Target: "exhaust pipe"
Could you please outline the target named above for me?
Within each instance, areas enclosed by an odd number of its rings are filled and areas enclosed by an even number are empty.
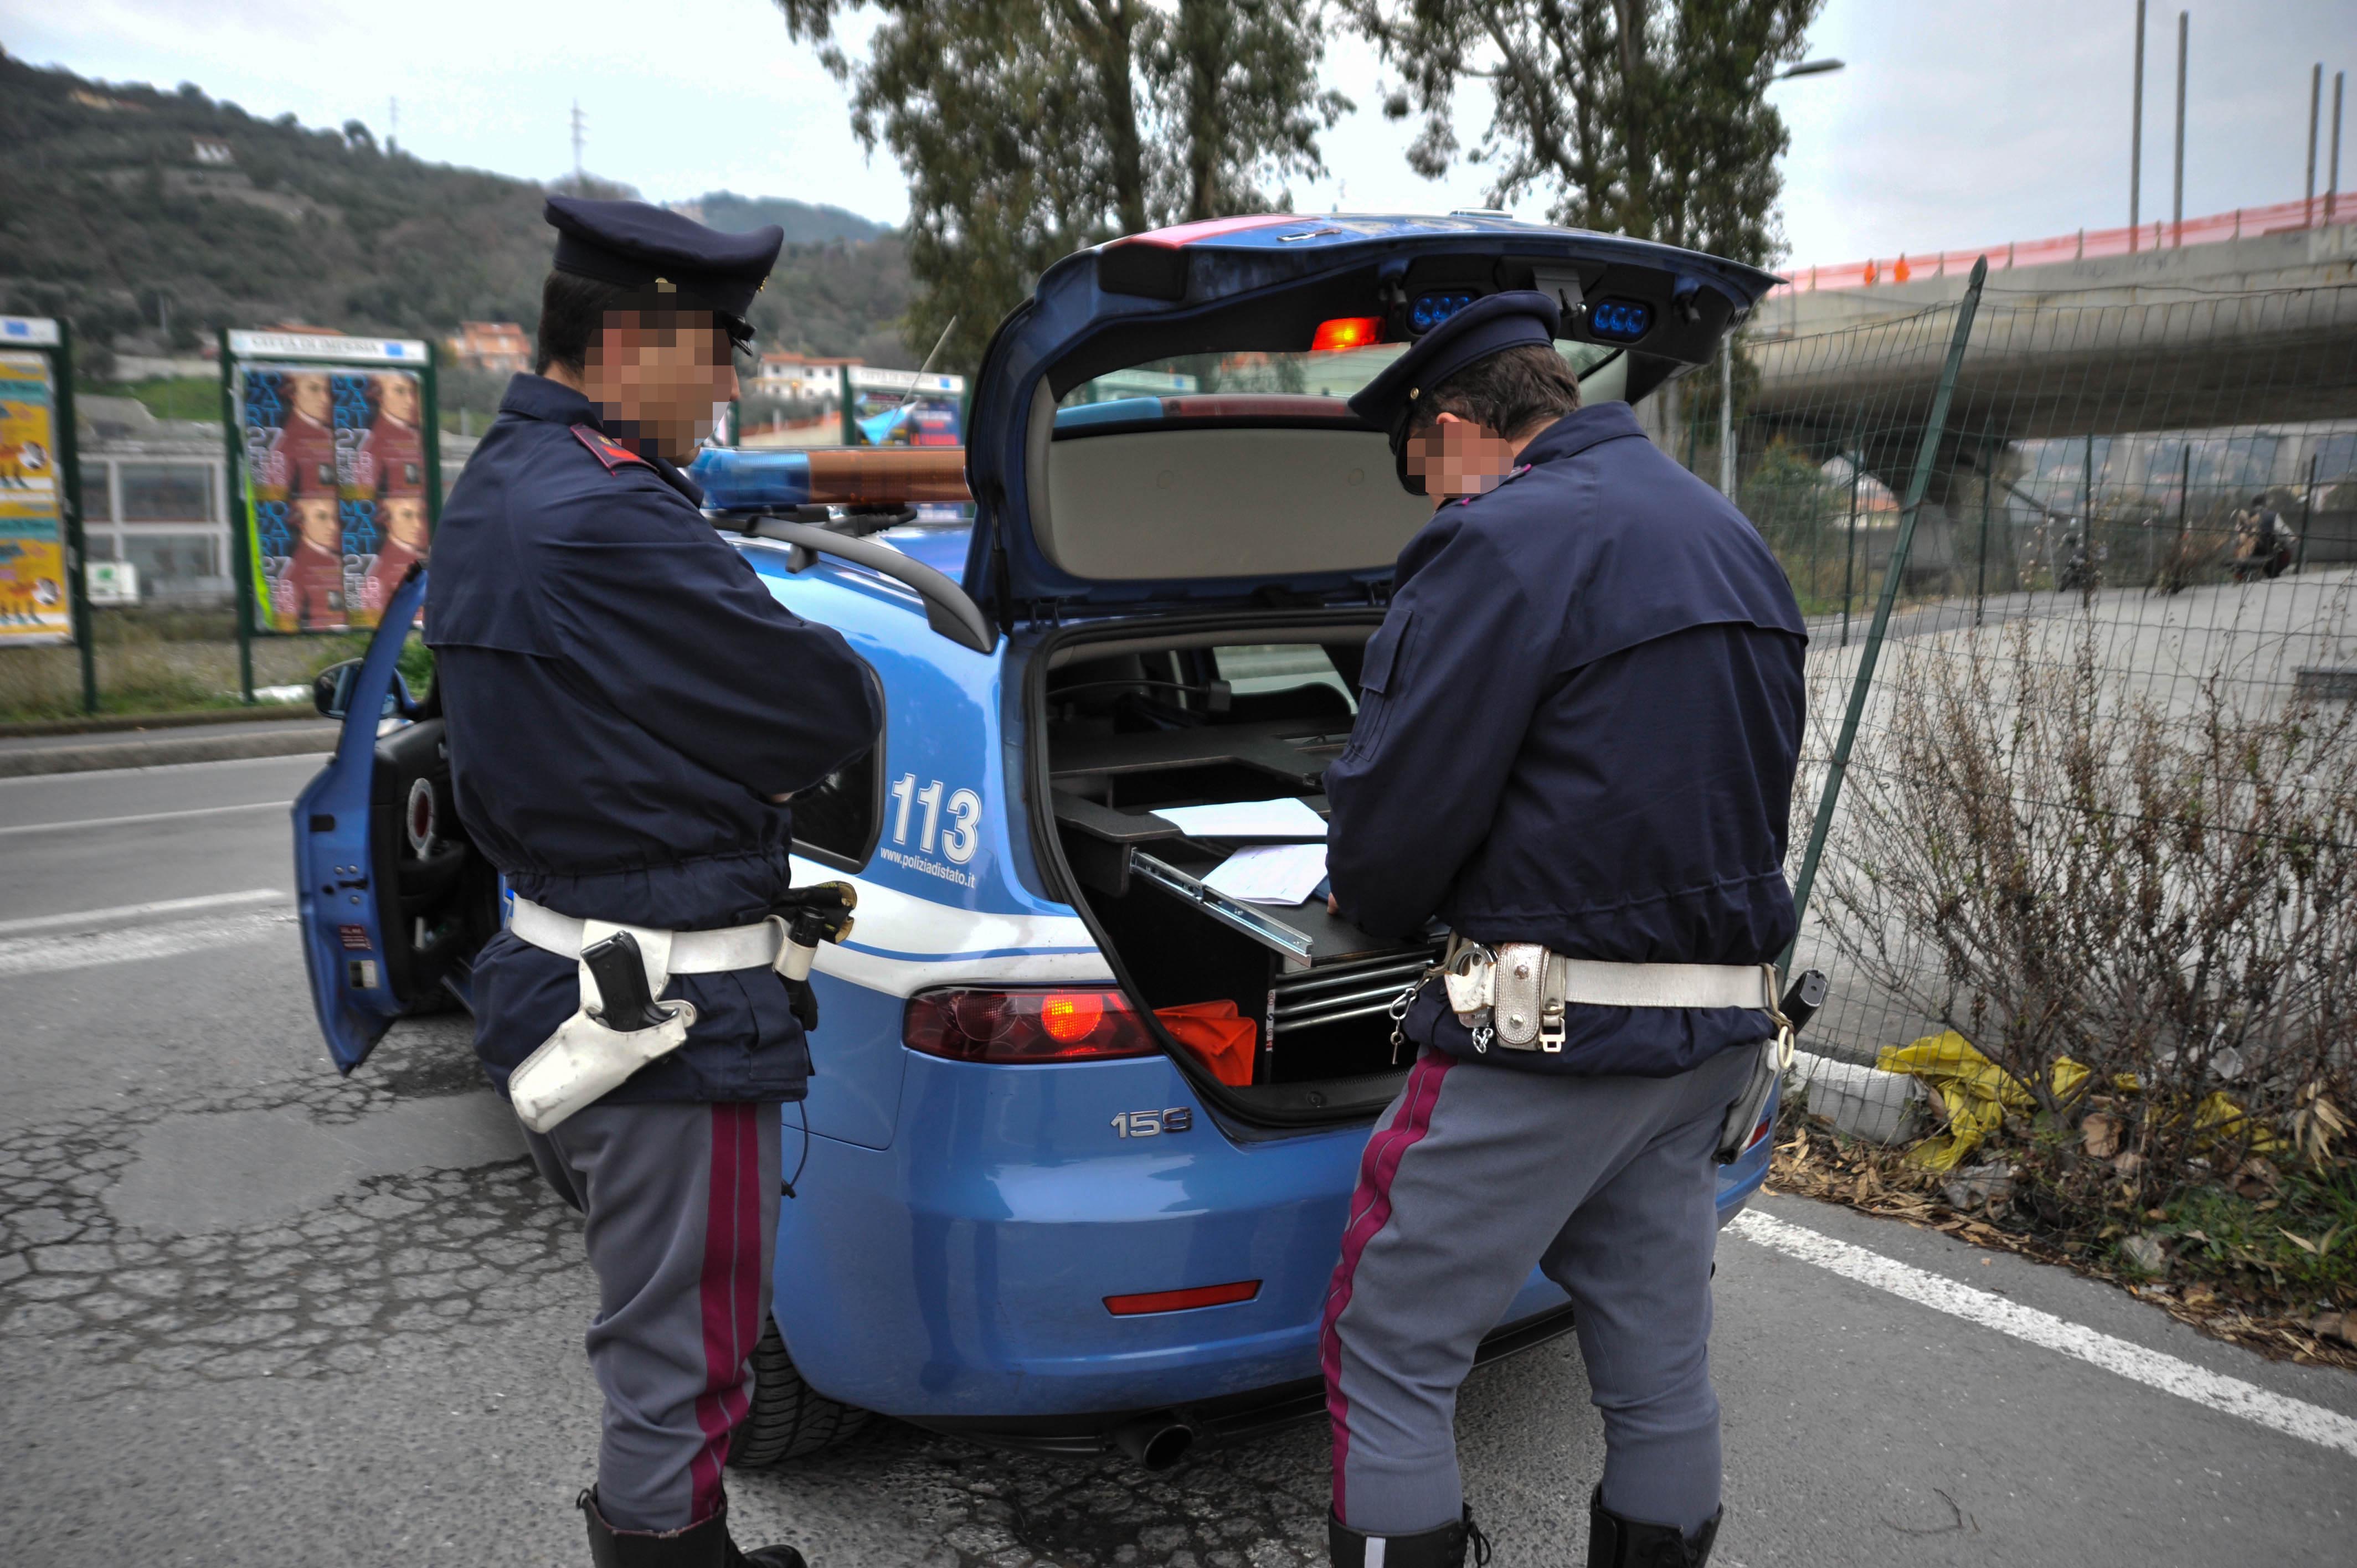
[[[1158,1472],[1171,1467],[1191,1449],[1195,1439],[1195,1429],[1173,1412],[1161,1412],[1123,1424],[1111,1433],[1114,1448],[1148,1471]]]

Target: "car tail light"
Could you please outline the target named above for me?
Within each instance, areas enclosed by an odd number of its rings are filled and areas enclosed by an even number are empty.
[[[952,1060],[1010,1064],[1078,1061],[1146,1056],[1158,1048],[1144,1021],[1120,991],[1088,989],[988,990],[952,988],[921,993],[909,998],[904,1022],[904,1042],[912,1050]]]
[[[1382,323],[1380,317],[1345,317],[1324,320],[1316,329],[1311,347],[1313,352],[1354,349],[1372,345],[1380,340]]]
[[[1748,1137],[1743,1147],[1746,1154],[1769,1136],[1771,1131],[1775,1114],[1775,1107],[1771,1102],[1763,1112],[1759,1122]]]
[[[1103,1297],[1106,1307],[1114,1316],[1133,1316],[1178,1311],[1255,1300],[1262,1283],[1256,1279],[1221,1284],[1168,1291]]]

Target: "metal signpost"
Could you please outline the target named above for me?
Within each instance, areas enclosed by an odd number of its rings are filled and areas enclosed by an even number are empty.
[[[230,493],[233,499],[241,681],[245,702],[254,702],[252,636],[371,628],[408,564],[425,556],[442,500],[438,428],[437,355],[430,343],[414,340],[224,329],[221,336],[221,392]]]
[[[71,324],[48,318],[0,317],[0,647],[71,643],[78,648],[83,712],[96,713],[98,700],[85,571],[86,562],[73,385]]]

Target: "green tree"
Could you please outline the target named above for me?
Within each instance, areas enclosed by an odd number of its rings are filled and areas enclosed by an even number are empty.
[[[1342,0],[1352,25],[1373,41],[1398,79],[1387,87],[1386,115],[1423,119],[1409,161],[1421,173],[1436,178],[1460,157],[1495,169],[1491,199],[1506,206],[1533,192],[1546,199],[1554,221],[1674,243],[1760,264],[1780,249],[1773,209],[1782,183],[1775,161],[1788,145],[1788,132],[1764,92],[1779,66],[1798,59],[1823,0]],[[1457,91],[1467,81],[1488,85],[1492,119],[1472,148],[1462,148],[1451,124]]]
[[[1316,138],[1351,105],[1317,84],[1324,41],[1318,0],[1181,0],[1169,11],[1135,0],[877,0],[883,16],[865,61],[853,62],[833,29],[846,0],[777,0],[791,35],[819,44],[822,62],[853,87],[853,129],[866,147],[888,146],[909,177],[909,263],[915,288],[903,332],[920,354],[954,320],[947,361],[972,368],[999,320],[1028,294],[1040,272],[1065,253],[1123,232],[1289,203],[1282,182],[1323,172]]]

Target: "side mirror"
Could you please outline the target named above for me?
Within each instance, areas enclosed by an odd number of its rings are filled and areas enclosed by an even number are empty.
[[[356,659],[331,665],[316,675],[313,684],[313,703],[317,712],[327,718],[342,719],[350,713],[352,685],[359,674],[362,661]],[[395,672],[394,688],[386,693],[379,717],[384,719],[406,716],[414,709],[415,702],[404,678]]]
[[[316,709],[323,717],[342,719],[349,711],[350,689],[361,670],[362,660],[354,659],[328,667],[316,676],[313,684],[313,701]]]

